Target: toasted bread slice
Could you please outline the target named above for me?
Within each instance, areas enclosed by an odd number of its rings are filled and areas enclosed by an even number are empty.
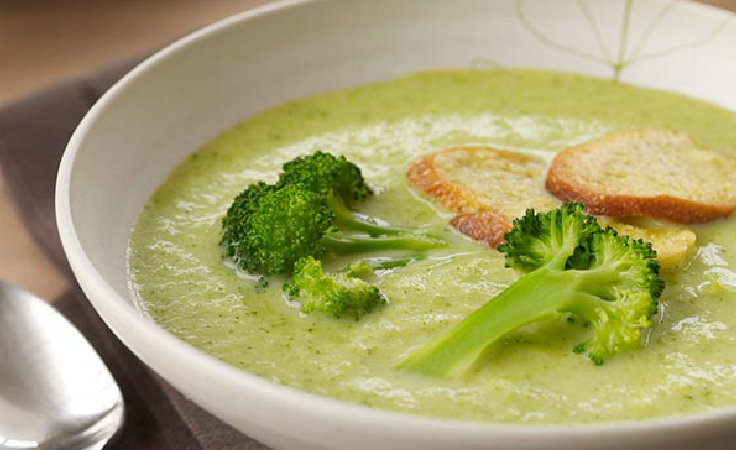
[[[736,209],[736,156],[707,149],[699,145],[686,134],[670,130],[652,129],[619,133],[607,138],[568,148],[557,154],[553,160],[546,181],[546,188],[560,200],[575,200],[584,203],[589,213],[613,216],[643,215],[679,223],[698,223],[725,217]]]
[[[456,230],[472,239],[483,243],[493,248],[504,242],[504,234],[511,229],[512,224],[506,217],[502,217],[491,211],[482,211],[473,213],[463,213],[456,216],[449,222]]]
[[[414,162],[407,171],[407,176],[412,183],[442,206],[459,214],[450,221],[451,225],[466,236],[493,247],[503,242],[505,232],[511,228],[514,218],[522,215],[528,207],[541,211],[557,208],[561,202],[549,194],[544,187],[548,164],[544,159],[532,156],[485,147],[455,147],[427,155]],[[614,226],[621,234],[650,241],[658,252],[658,258],[663,266],[674,267],[695,243],[695,234],[687,229],[667,224],[659,224],[641,219],[628,219],[623,223],[611,218],[601,218],[602,224]]]
[[[431,197],[438,203],[448,209],[458,213],[492,212],[498,219],[511,223],[514,217],[520,216],[530,207],[539,210],[555,209],[560,203],[545,190],[543,181],[547,173],[548,162],[541,158],[519,153],[499,150],[489,147],[453,147],[424,156],[412,164],[407,172],[408,179],[419,189]]]
[[[696,235],[692,230],[675,224],[658,222],[643,216],[614,218],[605,217],[599,217],[600,225],[607,225],[617,230],[620,234],[650,242],[657,253],[657,259],[663,268],[673,268],[677,266],[694,246],[696,241]]]

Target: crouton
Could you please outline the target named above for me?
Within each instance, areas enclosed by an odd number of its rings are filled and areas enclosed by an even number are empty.
[[[461,233],[476,241],[481,242],[493,248],[504,242],[504,234],[511,229],[513,223],[504,217],[500,217],[495,213],[491,211],[482,211],[473,213],[462,213],[454,217],[450,222],[453,227]]]
[[[510,223],[516,217],[520,216],[530,207],[540,210],[555,209],[560,203],[545,190],[543,181],[548,169],[548,162],[541,158],[519,153],[499,150],[489,147],[453,147],[424,156],[412,164],[407,172],[408,179],[418,188],[442,206],[457,213],[470,213],[490,211],[499,219]]]
[[[674,224],[661,222],[642,216],[637,216],[613,218],[603,216],[598,218],[601,225],[607,225],[617,230],[620,234],[650,242],[657,253],[657,259],[663,268],[673,268],[677,266],[694,246],[696,242],[696,234],[690,229]]]
[[[609,137],[565,149],[556,155],[551,164],[546,181],[547,190],[562,201],[574,200],[582,202],[590,213],[613,216],[643,215],[679,223],[698,223],[725,217],[736,209],[736,156],[710,150],[699,145],[684,133],[668,130],[652,129],[619,133]]]
[[[463,234],[490,247],[494,247],[503,242],[505,232],[511,228],[514,218],[523,215],[527,207],[542,211],[558,208],[560,202],[545,190],[544,184],[547,173],[548,163],[542,158],[513,152],[497,150],[489,147],[455,147],[426,155],[413,163],[407,171],[407,177],[414,185],[442,206],[459,214],[450,221],[453,227]],[[603,224],[610,225],[621,233],[650,241],[658,252],[658,258],[663,266],[674,267],[694,244],[696,235],[690,230],[670,224],[662,224],[640,218],[628,218],[623,222],[610,218],[599,218]]]

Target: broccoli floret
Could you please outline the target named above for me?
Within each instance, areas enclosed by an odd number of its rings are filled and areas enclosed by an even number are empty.
[[[348,207],[359,201],[364,200],[373,194],[372,190],[367,184],[359,167],[342,156],[337,157],[332,154],[318,151],[313,154],[296,158],[284,164],[279,179],[278,186],[301,184],[311,191],[324,195],[335,216],[335,223],[342,229],[365,232],[371,236],[382,236],[419,233],[419,230],[392,225],[383,220],[353,211]],[[435,235],[423,233],[428,236],[440,239]]]
[[[221,242],[225,247],[225,251],[240,267],[249,272],[269,275],[280,273],[291,272],[296,261],[305,256],[321,257],[326,250],[320,239],[332,228],[334,217],[326,204],[324,196],[312,192],[299,185],[284,186],[278,189],[268,185],[264,186],[259,184],[250,187],[236,199],[223,220],[223,236]]]
[[[291,298],[300,301],[302,313],[323,312],[336,318],[340,318],[347,314],[352,315],[357,320],[362,314],[371,312],[376,307],[385,304],[386,300],[377,287],[372,286],[359,278],[352,277],[345,273],[336,273],[324,274],[321,266],[321,262],[309,256],[296,261],[292,278],[284,287]]]
[[[245,235],[248,227],[250,215],[257,209],[257,201],[267,193],[275,191],[276,186],[260,182],[249,186],[236,197],[222,220],[222,234],[220,242],[223,247],[226,256],[232,258],[236,258],[241,237]]]
[[[366,183],[359,167],[342,156],[337,157],[329,153],[318,151],[311,155],[296,158],[286,163],[282,167],[283,171],[279,179],[279,184],[285,185],[302,184],[314,192],[326,195],[332,193],[348,204],[364,199],[374,193]]]
[[[513,227],[505,236],[507,242],[497,248],[506,254],[506,265],[526,274],[493,299],[474,312],[449,331],[421,348],[399,364],[401,369],[434,376],[458,376],[466,373],[498,338],[524,325],[561,314],[570,314],[590,323],[592,334],[587,342],[575,346],[575,352],[585,352],[596,365],[602,364],[607,357],[623,350],[639,346],[641,330],[652,326],[650,318],[657,310],[657,300],[664,288],[664,282],[659,276],[659,265],[655,259],[656,253],[649,243],[619,235],[611,228],[602,229],[593,217],[583,213],[583,204],[567,203],[555,210],[540,214],[528,209],[524,216],[515,220]]]
[[[273,185],[263,183],[253,184],[237,197],[223,219],[221,244],[225,250],[225,255],[231,258],[245,271],[267,275],[291,272],[296,261],[305,256],[319,258],[327,251],[342,255],[398,250],[420,254],[426,250],[449,247],[449,241],[439,233],[427,233],[422,230],[392,226],[381,220],[353,212],[346,206],[343,195],[360,198],[371,193],[359,169],[343,157],[337,158],[324,152],[300,158],[284,164],[284,171],[279,182]],[[349,234],[345,231],[357,231],[365,234]]]

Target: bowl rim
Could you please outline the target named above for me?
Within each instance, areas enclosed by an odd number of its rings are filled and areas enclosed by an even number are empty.
[[[131,348],[99,311],[98,302],[130,329],[148,339],[157,341],[182,365],[207,365],[213,379],[229,379],[239,390],[268,392],[269,397],[293,409],[335,419],[339,422],[360,422],[362,426],[383,430],[388,435],[417,429],[437,435],[462,435],[466,438],[484,438],[533,434],[537,437],[573,437],[633,434],[657,434],[667,430],[682,430],[725,421],[736,422],[736,406],[719,407],[704,411],[630,421],[579,423],[545,423],[539,424],[467,421],[391,411],[383,408],[365,406],[303,391],[271,381],[226,363],[177,338],[143,315],[126,299],[116,293],[94,266],[87,255],[76,232],[71,210],[70,186],[77,152],[84,145],[86,136],[100,119],[101,114],[125,92],[128,85],[156,68],[161,61],[180,52],[190,44],[203,38],[226,30],[258,17],[266,16],[292,7],[321,2],[327,0],[278,0],[227,17],[184,36],[151,55],[127,73],[99,98],[75,129],[63,154],[56,180],[55,199],[57,226],[64,251],[80,286],[103,320],[130,350],[140,357],[136,349]],[[731,12],[714,6],[689,0],[683,0],[679,6],[691,9],[693,13],[708,15],[722,19]],[[652,3],[665,4],[671,0],[646,0]],[[152,369],[156,366],[145,361]]]

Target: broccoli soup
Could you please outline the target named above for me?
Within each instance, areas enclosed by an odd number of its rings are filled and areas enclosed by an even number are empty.
[[[501,337],[465,377],[430,377],[395,369],[411,353],[492,299],[521,276],[504,265],[504,254],[457,235],[458,246],[428,251],[425,258],[400,267],[376,271],[364,278],[381,290],[387,302],[358,317],[346,315],[339,319],[324,313],[305,314],[282,288],[287,277],[250,274],[223,261],[220,224],[233,199],[251,183],[277,181],[283,162],[319,151],[345,156],[359,166],[374,193],[354,208],[402,226],[451,229],[447,222],[455,216],[415,189],[406,177],[407,168],[422,155],[453,146],[488,146],[548,159],[561,149],[630,129],[664,128],[686,133],[704,145],[726,152],[736,152],[736,113],[673,93],[638,88],[617,82],[569,74],[521,70],[455,70],[418,73],[387,82],[321,94],[276,106],[229,129],[185,159],[156,191],[140,215],[131,234],[128,263],[131,288],[142,310],[176,337],[236,367],[284,385],[357,404],[436,417],[485,422],[566,423],[637,420],[705,410],[736,403],[736,271],[735,217],[687,227],[697,234],[696,244],[680,263],[660,272],[666,283],[651,329],[643,332],[641,348],[616,353],[599,366],[571,349],[591,336],[589,323],[565,315],[527,325]],[[347,256],[322,256],[324,271],[335,271],[349,262]]]

